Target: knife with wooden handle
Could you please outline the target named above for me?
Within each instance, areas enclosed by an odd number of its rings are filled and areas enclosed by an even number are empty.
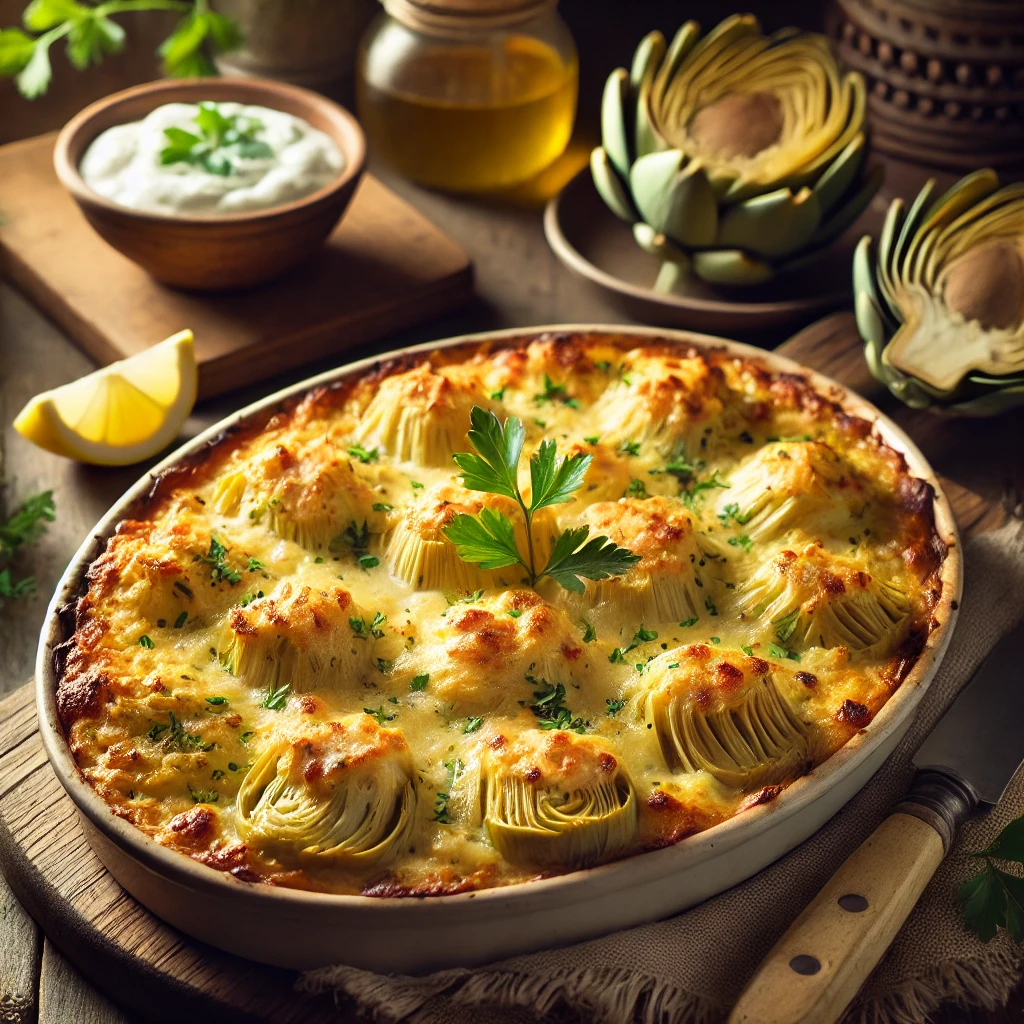
[[[918,770],[910,791],[869,838],[847,859],[766,956],[729,1017],[729,1024],[834,1024],[888,948],[952,844],[959,824],[981,806],[996,804],[1024,758],[1024,681],[1021,677],[1024,626],[1016,626],[998,644],[918,750],[913,761]]]

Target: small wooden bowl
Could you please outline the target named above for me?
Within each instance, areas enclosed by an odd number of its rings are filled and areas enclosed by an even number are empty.
[[[264,80],[206,79],[152,82],[112,94],[84,109],[67,123],[58,136],[54,156],[56,173],[90,224],[105,241],[163,283],[188,289],[209,291],[253,286],[278,276],[312,254],[323,243],[341,217],[362,175],[365,161],[365,136],[353,116],[332,101],[302,88]],[[196,103],[206,100],[261,105],[303,118],[335,140],[345,159],[345,168],[333,182],[301,199],[264,210],[232,214],[199,216],[155,213],[119,206],[90,189],[77,169],[85,149],[101,132],[117,124],[140,120],[157,107],[170,102]]]

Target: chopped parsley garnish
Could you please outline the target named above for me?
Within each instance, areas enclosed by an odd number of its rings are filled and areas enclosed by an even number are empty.
[[[799,662],[800,660],[799,654],[792,650],[786,648],[770,641],[768,645],[768,650],[769,656],[778,659],[787,659]]]
[[[619,446],[618,451],[633,458],[639,454],[641,443],[636,441],[623,440]]]
[[[727,525],[731,518],[738,525],[746,525],[752,517],[753,512],[741,513],[738,504],[734,503],[729,503],[723,507],[722,512],[718,513],[718,518],[723,526]]]
[[[387,512],[393,510],[394,506],[390,504],[377,502],[379,503],[373,503],[372,508],[374,511],[381,512]]]
[[[606,373],[611,369],[611,362],[606,360],[599,360],[594,362],[593,366],[601,372]]]
[[[695,479],[688,489],[683,491],[680,496],[688,508],[694,509],[697,499],[705,496],[706,492],[716,488],[728,489],[731,485],[719,479],[717,469],[710,476],[703,479]]]
[[[627,701],[623,699],[611,700],[613,699],[606,699],[606,713],[610,716],[615,716],[625,705]]]
[[[734,547],[741,547],[744,551],[748,553],[752,551],[753,543],[748,535],[743,534],[729,539],[728,544]]]
[[[522,615],[522,611],[518,609],[511,609],[508,613],[509,616],[517,620]]]
[[[600,435],[592,435],[582,438],[588,444],[596,446],[600,440]]]
[[[254,572],[265,570],[266,566],[258,559],[254,557],[249,557],[247,565],[247,571]]]
[[[281,710],[286,706],[291,690],[291,686],[288,682],[278,687],[271,685],[268,689],[265,699],[261,702],[260,706],[270,710]]]
[[[615,648],[609,656],[609,662],[614,663],[625,663],[625,656],[643,644],[657,639],[659,634],[655,631],[645,629],[642,624],[633,637],[632,641],[628,646],[624,647]]]
[[[358,444],[353,443],[347,447],[347,452],[350,457],[357,459],[360,463],[367,464],[377,461],[379,458],[379,451],[377,447],[369,450]]]
[[[139,645],[147,649],[153,649],[155,645],[154,641],[147,635],[142,635],[138,641]]]
[[[375,659],[375,664],[378,670],[383,674],[389,673],[392,669],[394,664],[393,660],[389,660],[381,658]]]
[[[370,534],[368,524],[365,520],[361,525],[353,521],[348,524],[343,531],[330,541],[329,549],[336,552],[348,547],[357,556],[365,554],[369,546]]]
[[[413,490],[418,490],[424,488],[424,484],[420,482],[410,479],[410,484]]]
[[[746,656],[753,656],[753,648],[750,646],[744,646],[740,648]]]
[[[721,643],[720,637],[714,636],[710,636],[710,642],[717,645]]]
[[[179,629],[183,627],[186,623],[188,618],[188,611],[182,611],[176,619],[174,623],[174,628]]]
[[[410,691],[422,691],[426,689],[429,681],[429,673],[424,673],[414,676],[410,682]]]
[[[650,496],[643,481],[637,478],[632,478],[629,485],[625,491],[622,497],[644,499],[649,498]]]
[[[386,615],[378,611],[368,626],[363,618],[349,618],[349,624],[355,638],[366,640],[369,636],[379,640],[384,634],[382,627],[386,621]]]
[[[545,372],[544,379],[544,389],[541,393],[534,395],[535,404],[541,404],[546,401],[559,402],[571,408],[578,408],[578,401],[568,395],[566,385],[553,383]]]
[[[597,634],[595,628],[588,620],[584,619],[580,622],[584,630],[582,639],[584,643],[591,643],[597,641]]]
[[[216,803],[219,799],[219,793],[214,790],[195,790],[189,782],[188,789],[191,797],[194,803],[198,804],[203,803]]]
[[[462,730],[462,734],[470,734],[478,730],[483,724],[483,717],[472,717],[467,719],[466,723]]]
[[[205,698],[205,703],[215,706],[220,706],[228,703],[228,698],[223,696],[213,696]]]
[[[539,727],[544,730],[570,730],[579,733],[585,732],[589,723],[574,715],[565,705],[566,690],[562,683],[550,684],[546,680],[527,675],[527,680],[540,687],[533,692],[534,702],[528,706],[537,718]]]
[[[264,597],[264,592],[260,590],[257,592],[243,596],[239,602],[239,607],[246,608],[254,601]]]
[[[234,586],[242,580],[242,574],[228,566],[225,560],[228,548],[214,536],[211,535],[210,547],[207,555],[197,555],[195,560],[203,562],[210,566],[210,573],[212,580],[218,581],[222,580]]]
[[[387,722],[393,721],[396,717],[396,713],[389,712],[380,705],[377,709],[363,708],[364,713],[373,717],[379,725],[383,726]]]
[[[360,565],[364,570],[368,570],[377,566],[380,564],[380,559],[376,556],[367,554],[359,557],[358,561]]]
[[[491,400],[497,401],[501,401],[503,400],[506,388],[503,387],[495,391],[491,392],[489,396]]]
[[[683,628],[687,628],[692,626],[696,624],[699,620],[697,616],[691,618],[686,620],[679,623],[679,626]]]
[[[169,747],[184,753],[204,752],[213,749],[214,743],[206,743],[201,735],[188,732],[173,712],[169,712],[169,720],[167,724],[159,723],[154,723],[147,734],[150,739],[155,741],[163,737],[162,742]]]
[[[463,772],[464,766],[460,759],[442,762],[449,773],[444,791],[437,791],[433,820],[438,823],[447,824],[453,823],[449,814],[448,807],[452,791]]]
[[[704,605],[710,616],[714,617],[718,615],[717,609],[709,594],[705,599]]]

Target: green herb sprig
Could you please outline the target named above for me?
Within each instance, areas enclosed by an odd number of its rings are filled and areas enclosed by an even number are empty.
[[[53,522],[55,518],[55,505],[50,490],[29,497],[5,522],[0,522],[0,607],[7,600],[18,600],[28,596],[36,589],[33,575],[15,580],[9,563],[19,551],[35,543],[45,530],[47,522]]]
[[[201,102],[195,120],[199,135],[174,126],[163,129],[168,144],[160,152],[160,163],[164,166],[182,162],[201,167],[209,173],[227,177],[235,171],[235,164],[232,158],[261,159],[273,156],[273,151],[267,143],[254,138],[264,125],[256,119],[237,115],[225,116],[214,102]]]
[[[570,730],[583,734],[590,723],[575,715],[565,704],[566,691],[563,683],[551,684],[546,680],[527,675],[527,680],[540,688],[533,692],[534,702],[528,705],[538,721],[539,727],[543,730]]]
[[[177,11],[184,15],[171,34],[159,48],[164,74],[170,77],[199,77],[217,74],[212,59],[214,55],[237,49],[244,40],[236,21],[210,9],[208,0],[107,0],[96,5],[75,0],[31,0],[22,17],[24,29],[12,27],[0,30],[0,77],[15,76],[17,89],[25,98],[33,99],[45,93],[52,78],[50,46],[65,38],[67,58],[80,71],[124,49],[126,34],[122,26],[111,18],[117,14],[148,11]]]
[[[544,440],[530,458],[531,497],[528,505],[519,488],[518,471],[526,434],[521,419],[510,416],[503,425],[493,413],[474,406],[468,437],[475,452],[453,455],[467,489],[506,496],[518,504],[525,520],[527,547],[525,555],[519,550],[512,521],[503,513],[485,507],[478,515],[458,514],[443,532],[455,546],[460,559],[490,570],[521,564],[532,587],[545,575],[574,593],[584,593],[584,579],[600,580],[626,573],[641,559],[604,536],[589,539],[589,527],[572,528],[559,534],[545,567],[538,569],[533,534],[533,518],[540,509],[568,502],[581,487],[592,457],[581,452],[570,457],[558,456],[554,440]]]
[[[1006,871],[996,865],[996,861],[1024,864],[1024,816],[1009,823],[992,843],[985,849],[971,855],[984,861],[983,869],[962,885],[957,894],[966,926],[984,942],[990,942],[1001,926],[1016,942],[1024,942],[1024,878]]]

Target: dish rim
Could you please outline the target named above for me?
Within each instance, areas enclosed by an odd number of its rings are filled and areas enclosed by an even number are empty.
[[[261,224],[317,207],[346,187],[363,172],[366,158],[366,136],[353,114],[333,100],[296,85],[261,79],[218,78],[191,80],[166,79],[143,83],[110,94],[90,104],[72,117],[59,131],[54,150],[54,166],[59,180],[75,200],[140,223],[153,223],[159,226],[179,225],[186,228],[221,227],[243,224]],[[339,132],[325,132],[339,149],[346,163],[337,176],[315,191],[289,202],[265,208],[228,214],[186,215],[136,209],[109,200],[86,183],[79,170],[79,164],[87,148],[105,128],[92,132],[93,122],[103,113],[140,97],[155,96],[154,109],[166,102],[189,102],[183,99],[160,99],[164,93],[175,94],[184,91],[197,93],[196,103],[200,101],[204,92],[251,93],[252,100],[213,97],[213,102],[245,102],[272,107],[271,97],[288,97],[308,110],[317,108],[344,129]],[[70,158],[71,144],[86,134],[88,138],[82,146],[77,161]],[[121,119],[114,124],[130,123]]]
[[[382,914],[428,913],[463,908],[473,903],[538,903],[553,889],[583,888],[603,877],[636,870],[637,863],[669,865],[660,875],[670,875],[672,859],[703,861],[716,848],[728,848],[753,839],[781,819],[790,819],[852,772],[910,717],[939,667],[958,617],[963,575],[962,546],[952,509],[935,472],[906,433],[865,399],[830,378],[781,355],[744,343],[684,330],[620,324],[569,323],[485,331],[389,350],[322,372],[253,402],[201,432],[151,468],[110,507],[72,557],[47,607],[36,657],[36,705],[41,739],[54,772],[81,814],[123,853],[168,881],[213,895],[247,897],[270,907],[360,909]],[[936,532],[948,547],[941,571],[942,593],[932,613],[936,623],[910,671],[871,722],[824,761],[786,787],[773,800],[739,811],[727,820],[663,848],[640,852],[592,867],[506,885],[434,897],[352,895],[278,887],[262,882],[246,882],[161,844],[116,814],[82,775],[70,751],[56,712],[57,674],[53,657],[54,648],[66,639],[59,612],[80,593],[82,577],[132,503],[145,495],[160,475],[246,419],[311,389],[362,373],[388,360],[462,345],[521,338],[526,343],[548,333],[567,333],[626,335],[731,352],[740,357],[761,360],[769,370],[796,374],[852,414],[869,420],[885,442],[905,457],[910,472],[932,485]]]

